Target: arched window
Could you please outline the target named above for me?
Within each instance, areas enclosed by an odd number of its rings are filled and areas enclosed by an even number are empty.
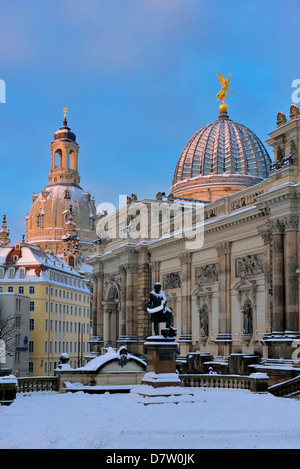
[[[62,166],[62,152],[59,148],[57,151],[56,149],[55,156],[54,167],[57,168],[61,168]]]
[[[72,267],[75,267],[75,261],[74,256],[69,256],[68,261],[68,265]]]
[[[64,194],[64,198],[67,199],[71,199],[71,194],[70,190],[66,189],[68,190],[65,190]]]
[[[76,170],[77,170],[77,159],[75,151],[71,150],[69,154],[69,169]]]

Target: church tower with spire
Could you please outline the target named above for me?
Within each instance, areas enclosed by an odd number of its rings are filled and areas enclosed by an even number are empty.
[[[67,110],[65,107],[63,124],[54,134],[54,138],[50,145],[51,153],[51,163],[48,178],[48,185],[38,194],[33,194],[31,208],[26,218],[26,242],[38,245],[47,252],[56,254],[68,262],[70,257],[70,264],[74,266],[74,259],[80,262],[85,260],[92,250],[93,244],[97,237],[95,230],[95,224],[97,217],[95,202],[89,191],[84,191],[80,185],[80,176],[78,167],[79,147],[75,135],[68,126],[67,119]],[[75,252],[66,248],[66,240],[70,235],[69,231],[70,217],[76,233],[72,232],[72,240],[77,239]]]

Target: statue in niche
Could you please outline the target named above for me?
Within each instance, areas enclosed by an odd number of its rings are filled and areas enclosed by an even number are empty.
[[[253,312],[250,303],[246,303],[242,311],[243,317],[243,334],[246,335],[252,335],[253,333]]]
[[[207,308],[205,304],[203,307],[199,309],[200,325],[200,336],[203,337],[208,337],[208,317]]]

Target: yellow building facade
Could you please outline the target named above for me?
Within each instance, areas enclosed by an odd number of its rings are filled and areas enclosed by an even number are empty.
[[[88,352],[88,345],[90,337],[90,306],[91,294],[84,277],[56,256],[47,254],[36,246],[24,243],[0,248],[0,293],[16,293],[30,296],[29,351],[29,376],[44,376],[53,375],[63,353],[69,355],[70,365],[75,368],[85,363],[84,357]]]

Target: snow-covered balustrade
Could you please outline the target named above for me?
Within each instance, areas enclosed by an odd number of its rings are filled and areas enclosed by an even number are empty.
[[[205,387],[220,388],[241,389],[245,389],[250,390],[254,392],[268,392],[268,376],[263,373],[253,373],[249,376],[235,375],[223,375],[211,373],[212,374],[180,374],[180,378],[184,387]]]
[[[299,394],[300,392],[300,376],[297,376],[297,377],[281,383],[279,383],[269,387],[269,392],[278,397],[286,396],[288,395]]]
[[[41,391],[59,391],[59,377],[55,376],[43,376],[41,377],[23,377],[17,378],[18,384],[17,388],[17,392],[26,393],[24,392]]]

